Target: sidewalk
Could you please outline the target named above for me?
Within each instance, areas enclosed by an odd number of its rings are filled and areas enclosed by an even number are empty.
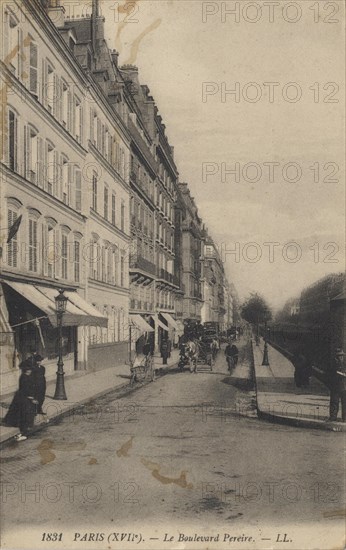
[[[264,344],[262,339],[258,347],[253,343],[254,367],[256,382],[258,416],[269,421],[303,427],[322,429],[332,431],[346,431],[346,424],[341,422],[328,422],[329,414],[329,389],[315,378],[311,378],[310,387],[305,389],[296,388],[294,381],[294,366],[289,360],[272,346],[268,345],[269,366],[262,366]]]
[[[130,369],[129,365],[122,365],[122,366],[100,370],[95,372],[79,371],[65,379],[65,388],[68,399],[65,401],[58,401],[53,399],[55,388],[55,381],[49,382],[47,384],[46,398],[44,404],[43,409],[47,414],[46,419],[51,420],[60,417],[72,411],[82,405],[105,394],[129,385],[130,379]],[[155,358],[154,362],[155,370],[165,371],[173,367],[177,364],[179,354],[178,350],[173,350],[167,365],[162,365],[162,358]],[[19,433],[19,429],[2,425],[0,427],[0,444],[12,438]],[[1,422],[7,412],[8,408],[14,394],[9,394],[1,398],[0,405],[0,416]],[[34,430],[43,428],[47,424],[45,422],[35,425]]]

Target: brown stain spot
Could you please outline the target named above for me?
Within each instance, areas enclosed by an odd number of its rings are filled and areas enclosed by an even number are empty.
[[[46,464],[55,460],[56,455],[52,452],[51,451],[54,445],[54,441],[47,439],[43,439],[37,449],[41,456],[41,464]]]
[[[161,23],[161,18],[158,18],[141,33],[133,42],[131,46],[130,56],[125,63],[126,64],[132,64],[136,62],[138,52],[140,43],[146,35],[155,30]]]
[[[130,456],[128,454],[129,451],[132,447],[133,437],[131,437],[130,440],[123,444],[121,447],[116,453],[118,457],[126,457]]]
[[[86,448],[86,443],[82,442],[55,443],[52,439],[43,439],[37,449],[41,456],[41,464],[46,464],[55,460],[56,456],[52,451],[54,450],[59,451],[71,451],[82,450]]]
[[[96,458],[91,458],[88,463],[88,465],[93,465],[98,464],[98,462]]]
[[[127,14],[129,17],[131,14],[131,10],[135,9],[136,5],[139,0],[134,0],[132,1],[126,0],[125,4],[121,6],[118,6],[118,13],[123,14]],[[122,47],[121,49],[121,45],[120,36],[127,23],[125,17],[125,20],[119,22],[116,37],[116,47],[120,54]]]
[[[346,515],[346,509],[335,509],[337,510],[326,511],[328,512],[323,512],[323,517],[328,518],[334,518],[345,517]]]
[[[142,458],[141,461],[144,466],[152,472],[152,476],[161,483],[165,485],[169,484],[173,484],[177,485],[182,488],[193,489],[193,483],[188,483],[186,478],[187,472],[182,470],[178,478],[174,478],[162,475],[160,472],[161,466],[158,464]]]

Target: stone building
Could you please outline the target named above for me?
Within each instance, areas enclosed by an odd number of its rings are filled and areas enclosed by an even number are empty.
[[[3,136],[1,147],[1,216],[6,223],[2,229],[1,302],[1,330],[6,359],[1,361],[3,393],[15,387],[17,374],[15,367],[27,352],[36,350],[46,357],[47,378],[55,377],[57,340],[54,298],[61,287],[70,300],[64,318],[63,345],[65,372],[70,373],[79,368],[101,368],[115,363],[114,356],[123,362],[127,352],[129,279],[125,261],[130,242],[129,221],[129,177],[130,137],[121,117],[108,100],[107,75],[98,73],[98,59],[103,41],[101,18],[94,17],[87,34],[84,21],[66,21],[63,7],[57,2],[52,3],[24,0],[20,2],[3,2],[1,6],[2,27],[1,60],[2,120]],[[18,219],[18,231],[7,244],[8,228]],[[98,360],[102,349],[102,365]]]
[[[192,197],[187,183],[180,183],[179,186],[182,198],[185,208],[185,217],[182,223],[182,239],[181,258],[183,274],[184,293],[183,304],[183,319],[189,319],[198,321],[202,321],[201,312],[203,303],[201,282],[202,276],[203,233],[202,221],[198,214],[198,210],[194,198]]]
[[[225,298],[225,291],[226,279],[223,264],[220,255],[214,242],[206,230],[203,231],[204,244],[203,262],[204,266],[203,270],[204,274],[203,281],[203,295],[202,322],[214,322],[219,324],[220,330],[226,330],[226,326],[228,322],[227,311],[228,304]]]

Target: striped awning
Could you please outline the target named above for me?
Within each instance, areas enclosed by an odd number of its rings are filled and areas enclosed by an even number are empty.
[[[68,300],[66,306],[66,311],[63,317],[63,322],[64,326],[97,326],[107,328],[108,324],[108,318],[103,316],[95,307],[90,304],[74,291],[65,291],[64,293]],[[39,309],[46,314],[49,320],[53,326],[57,326],[57,322],[55,298],[58,294],[58,290],[55,288],[36,285],[21,282],[9,281],[6,280],[5,283]]]

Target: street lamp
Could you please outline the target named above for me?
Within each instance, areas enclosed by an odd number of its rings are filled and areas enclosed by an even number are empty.
[[[264,350],[263,357],[262,366],[269,366],[268,350],[267,339],[267,321],[265,321],[265,325],[264,342]]]
[[[64,371],[63,367],[64,365],[62,355],[62,324],[63,316],[66,311],[66,307],[68,299],[64,294],[64,290],[60,289],[59,291],[59,295],[55,297],[57,319],[58,321],[58,359],[57,368],[58,366],[56,385],[54,399],[59,400],[66,400],[67,398],[65,390],[64,381]]]

